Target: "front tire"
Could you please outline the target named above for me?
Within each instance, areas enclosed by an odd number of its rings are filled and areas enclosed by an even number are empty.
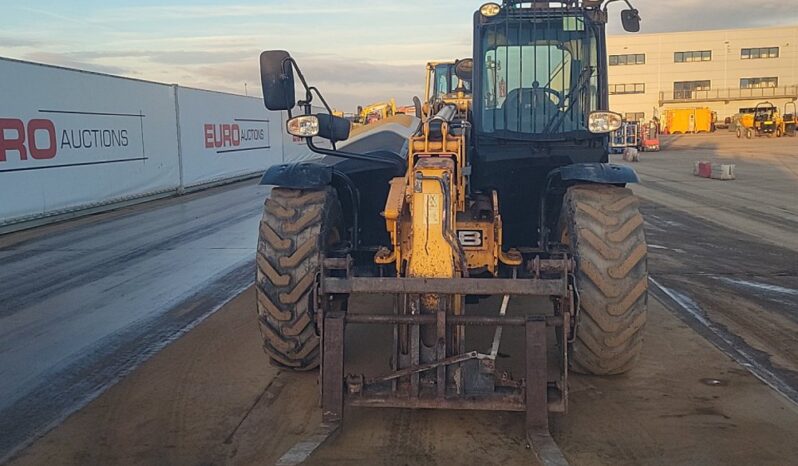
[[[629,189],[603,185],[578,185],[568,189],[564,199],[562,215],[562,240],[570,246],[577,262],[576,284],[579,295],[580,308],[576,335],[571,350],[571,367],[576,372],[595,375],[611,375],[625,373],[634,366],[642,349],[643,331],[647,317],[647,247],[637,198]]]
[[[319,190],[302,190],[283,188],[274,188],[265,203],[263,216],[260,225],[257,258],[256,294],[259,325],[263,339],[263,348],[274,365],[293,370],[311,370],[319,365],[319,338],[314,320],[313,291],[321,264],[322,251],[341,240],[342,224],[341,208],[334,190],[330,188]]]

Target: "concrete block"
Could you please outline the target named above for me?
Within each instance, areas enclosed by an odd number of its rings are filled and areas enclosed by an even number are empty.
[[[623,153],[623,160],[629,162],[639,162],[639,152],[637,148],[627,147]]]
[[[707,161],[696,161],[694,168],[694,175],[707,178],[711,178],[711,163]]]
[[[708,161],[698,161],[695,162],[693,174],[696,176],[720,180],[735,180],[735,164],[726,164],[712,163]]]
[[[721,180],[735,180],[735,164],[712,164],[711,169],[711,178]]]

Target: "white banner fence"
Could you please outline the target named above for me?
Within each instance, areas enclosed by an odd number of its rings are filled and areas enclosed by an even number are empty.
[[[182,183],[185,188],[262,171],[269,166],[283,161],[282,116],[276,112],[268,112],[260,99],[178,87],[177,95],[182,161]]]
[[[22,223],[111,208],[122,203],[181,193],[185,190],[259,174],[271,165],[285,161],[284,147],[291,139],[283,136],[284,115],[266,110],[259,98],[220,93],[0,58],[0,231],[9,230]]]

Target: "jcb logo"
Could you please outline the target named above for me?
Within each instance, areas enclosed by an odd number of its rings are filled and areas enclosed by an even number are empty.
[[[40,160],[51,159],[56,156],[56,130],[52,121],[44,119],[31,119],[26,125],[23,121],[18,119],[0,118],[0,162],[7,162],[9,152],[16,152],[20,160],[28,160],[28,154],[31,158]]]
[[[458,230],[458,237],[459,241],[463,247],[481,247],[483,243],[483,236],[481,230]]]

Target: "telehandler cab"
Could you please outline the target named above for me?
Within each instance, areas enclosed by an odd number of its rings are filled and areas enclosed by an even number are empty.
[[[624,185],[639,181],[632,168],[608,163],[608,134],[621,126],[621,116],[608,111],[607,54],[605,36],[607,5],[619,0],[574,0],[557,2],[484,3],[474,14],[473,59],[460,60],[452,67],[458,87],[443,95],[432,94],[429,79],[420,119],[398,115],[412,128],[401,145],[375,129],[374,141],[385,141],[384,148],[348,142],[350,122],[325,113],[311,115],[311,102],[317,98],[328,108],[317,89],[308,85],[295,60],[285,51],[266,51],[260,56],[264,98],[267,109],[288,112],[287,133],[307,139],[308,148],[324,157],[318,160],[270,167],[261,183],[275,186],[265,204],[257,255],[257,306],[266,354],[280,367],[304,371],[321,366],[320,385],[325,432],[336,430],[347,406],[504,410],[526,412],[527,441],[546,464],[566,464],[548,432],[548,414],[566,412],[569,369],[588,374],[609,375],[630,371],[640,353],[647,306],[647,250],[637,198]],[[391,326],[393,338],[390,365],[383,374],[351,375],[345,368],[345,335],[348,324]],[[522,329],[525,364],[518,380],[501,370],[499,354],[503,328]],[[394,309],[371,312],[346,306],[351,297],[364,294],[392,294]],[[512,296],[542,296],[548,305],[515,315],[507,309]],[[502,296],[500,309],[493,315],[469,311],[468,299]],[[639,31],[639,13],[628,3],[621,16],[626,31]],[[493,329],[490,347],[478,347],[468,338],[480,329]],[[295,100],[295,76],[305,88],[300,101]],[[315,138],[329,139],[332,149],[319,146]],[[368,356],[382,362],[390,355]]]
[[[471,99],[471,79],[463,80],[457,75],[465,73],[470,76],[471,72],[472,60],[467,59],[447,62],[430,62],[426,64],[425,95],[423,103],[418,102],[418,97],[414,98],[414,103],[421,108],[421,113],[416,114],[421,118],[429,118],[445,103],[451,103],[457,105],[457,100]]]

